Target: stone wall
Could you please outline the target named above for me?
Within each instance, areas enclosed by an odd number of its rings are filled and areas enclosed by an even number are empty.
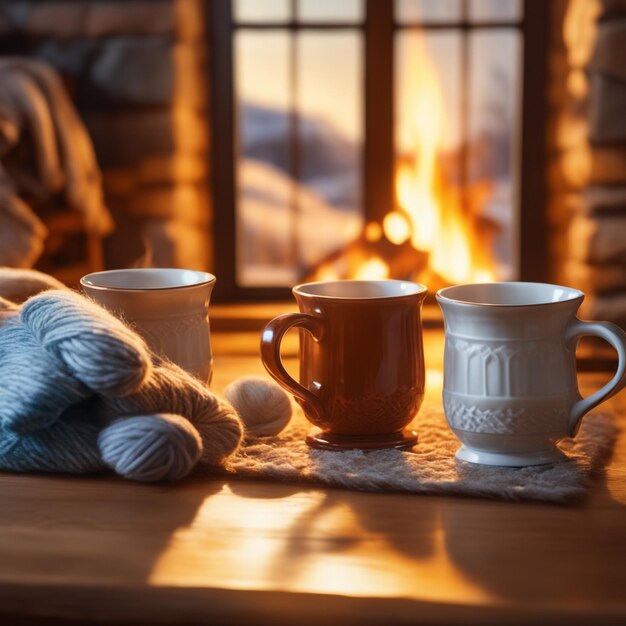
[[[552,57],[551,101],[553,114],[551,138],[552,167],[550,173],[552,241],[555,280],[576,286],[588,294],[582,312],[588,317],[614,321],[626,327],[626,0],[559,0],[555,5],[555,33]]]
[[[211,265],[211,213],[208,189],[207,64],[202,0],[51,0],[32,2],[5,0],[0,5],[0,52],[5,55],[26,55],[47,61],[61,73],[92,138],[99,162],[103,170],[106,201],[117,223],[117,230],[105,243],[106,266],[119,267],[138,263],[206,269]]]

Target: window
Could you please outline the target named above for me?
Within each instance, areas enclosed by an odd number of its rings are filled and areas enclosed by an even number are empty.
[[[537,278],[541,268],[542,242],[535,237],[537,225],[543,223],[541,177],[545,59],[542,52],[547,24],[543,3],[501,0],[238,0],[211,3],[213,157],[216,266],[222,299],[285,297],[293,284],[310,279],[359,275],[352,263],[380,275],[438,282],[463,282],[469,279]],[[470,256],[473,274],[462,274],[463,254]],[[528,29],[533,29],[533,48],[522,45]],[[524,252],[532,232],[534,253]],[[527,87],[530,75],[538,78],[535,88]],[[437,204],[438,215],[426,211],[431,203]]]

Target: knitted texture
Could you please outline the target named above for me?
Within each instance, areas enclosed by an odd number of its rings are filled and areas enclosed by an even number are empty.
[[[0,297],[0,468],[15,471],[43,471],[77,473],[100,471],[109,468],[128,478],[141,481],[176,480],[186,475],[199,460],[207,464],[219,464],[237,449],[242,437],[242,425],[235,409],[211,393],[204,385],[175,365],[151,354],[142,339],[122,323],[96,304],[69,290],[51,290],[32,297],[20,308]]]
[[[587,415],[576,438],[563,440],[559,445],[569,460],[556,464],[516,468],[482,466],[456,460],[454,454],[460,444],[446,424],[441,405],[425,402],[420,411],[414,425],[419,437],[417,445],[410,452],[392,449],[364,451],[360,450],[330,451],[312,449],[305,442],[306,433],[313,429],[298,408],[290,424],[278,437],[251,439],[226,463],[226,471],[240,477],[322,484],[354,490],[458,495],[509,500],[541,501],[559,503],[575,503],[587,496],[594,473],[601,471],[606,460],[610,457],[618,429],[608,416],[599,412]]]

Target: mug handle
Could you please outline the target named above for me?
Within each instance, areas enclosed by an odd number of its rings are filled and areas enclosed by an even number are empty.
[[[597,405],[613,396],[626,386],[626,333],[618,326],[609,322],[593,322],[583,321],[576,318],[568,326],[565,337],[568,343],[576,340],[585,335],[597,336],[605,340],[614,347],[618,354],[618,364],[616,372],[611,380],[599,390],[587,398],[578,400],[570,409],[569,418],[569,436],[573,437],[577,434],[583,416]]]
[[[269,374],[282,386],[309,407],[317,418],[321,420],[324,414],[323,407],[319,397],[292,378],[288,373],[283,365],[280,353],[281,343],[285,334],[290,328],[299,327],[308,331],[316,342],[322,338],[324,328],[322,321],[317,317],[303,313],[286,313],[278,316],[270,321],[265,327],[261,336],[261,359]]]

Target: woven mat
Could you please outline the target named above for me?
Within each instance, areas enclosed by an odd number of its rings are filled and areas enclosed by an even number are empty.
[[[460,443],[447,427],[441,407],[424,405],[413,425],[420,439],[412,451],[386,450],[360,451],[325,451],[311,449],[304,441],[305,435],[312,427],[297,409],[289,426],[277,437],[249,440],[230,460],[226,468],[227,473],[242,477],[329,485],[363,491],[406,492],[424,494],[449,494],[500,499],[567,503],[580,501],[588,494],[594,474],[601,470],[610,456],[618,430],[609,416],[599,413],[586,415],[576,440],[567,439],[559,444],[570,460],[555,464],[521,468],[509,468],[482,466],[456,460],[454,454]]]

